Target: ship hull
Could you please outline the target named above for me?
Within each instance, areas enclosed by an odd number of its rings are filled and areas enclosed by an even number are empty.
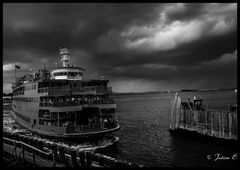
[[[93,138],[97,138],[103,136],[107,134],[112,133],[119,130],[120,129],[120,125],[119,124],[115,127],[110,129],[101,130],[92,132],[86,132],[80,133],[82,132],[74,133],[69,133],[57,134],[53,132],[47,132],[39,130],[33,129],[29,127],[20,121],[18,119],[13,109],[13,116],[16,123],[22,127],[32,132],[32,133],[37,134],[42,136],[51,138],[72,139],[80,139]]]

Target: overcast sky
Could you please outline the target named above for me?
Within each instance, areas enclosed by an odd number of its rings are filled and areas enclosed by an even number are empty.
[[[109,80],[114,92],[138,92],[145,91],[187,89],[207,89],[237,87],[237,3],[228,3],[220,4],[203,3],[185,4],[180,3],[134,4],[84,4],[66,3],[62,4],[42,3],[3,3],[3,92],[10,92],[11,83],[14,79],[14,63],[22,66],[17,75],[22,75],[31,69],[36,70],[43,67],[43,63],[51,64],[60,59],[58,52],[60,46],[70,47],[72,63],[86,69],[85,76],[91,78],[98,78],[102,75]]]

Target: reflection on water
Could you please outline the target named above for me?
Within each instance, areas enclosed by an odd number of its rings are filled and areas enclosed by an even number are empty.
[[[120,138],[119,142],[118,149],[113,151],[111,150],[104,151],[104,153],[110,156],[134,162],[152,167],[157,167],[168,166],[166,167],[178,166],[182,167],[191,166],[209,167],[216,166],[235,166],[237,165],[236,161],[230,160],[226,161],[222,160],[215,161],[206,159],[208,154],[213,155],[217,153],[223,154],[225,156],[229,156],[235,154],[237,149],[226,146],[220,146],[213,143],[199,141],[195,139],[172,135],[168,131],[170,122],[171,102],[173,99],[175,94],[168,93],[170,94],[156,94],[134,95],[129,95],[116,97],[115,101],[117,105],[117,113],[119,124],[121,125],[121,129],[113,134]],[[189,98],[187,97],[193,98],[193,96],[201,96],[206,103],[208,104],[209,108],[222,109],[226,109],[228,104],[237,104],[237,93],[233,93],[232,91],[219,91],[217,92],[195,92],[181,93],[182,97]],[[6,109],[3,113],[4,121],[4,128],[15,130],[19,130]]]

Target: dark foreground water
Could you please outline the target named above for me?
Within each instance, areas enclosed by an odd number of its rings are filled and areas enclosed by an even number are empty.
[[[118,149],[113,151],[106,151],[105,154],[115,157],[138,163],[150,167],[188,167],[186,166],[194,167],[210,167],[215,166],[219,167],[226,166],[237,166],[237,161],[235,160],[237,152],[237,148],[197,140],[193,138],[177,136],[169,133],[169,129],[171,106],[171,100],[173,100],[175,94],[171,93],[166,94],[157,94],[131,95],[119,96],[114,99],[117,104],[117,110],[119,123],[122,127],[119,131],[114,133],[114,135],[120,137]],[[201,96],[210,108],[221,109],[227,109],[227,104],[237,104],[237,94],[232,91],[218,91],[216,92],[190,92],[180,93],[184,97]],[[6,117],[8,111],[5,110],[5,122],[5,126],[8,126],[7,122],[12,122],[11,118]],[[229,160],[214,160],[218,156]],[[213,157],[209,161],[208,157]]]

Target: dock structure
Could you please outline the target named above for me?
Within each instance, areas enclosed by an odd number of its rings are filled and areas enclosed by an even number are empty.
[[[237,129],[237,105],[229,106],[229,111],[220,110],[216,110],[208,109],[207,105],[204,107],[201,99],[187,100],[186,102],[182,100],[178,93],[176,93],[174,100],[172,104],[171,121],[169,130],[172,132],[177,131],[181,131],[194,132],[206,136],[212,137],[218,139],[223,139],[229,141],[237,141],[238,134]]]
[[[65,144],[49,141],[42,140],[41,138],[12,133],[4,131],[3,134],[3,151],[6,153],[11,154],[11,163],[13,167],[18,161],[18,160],[22,160],[32,164],[35,166],[44,167],[142,167],[142,165],[110,157],[103,154],[97,153],[90,149],[81,149]]]

